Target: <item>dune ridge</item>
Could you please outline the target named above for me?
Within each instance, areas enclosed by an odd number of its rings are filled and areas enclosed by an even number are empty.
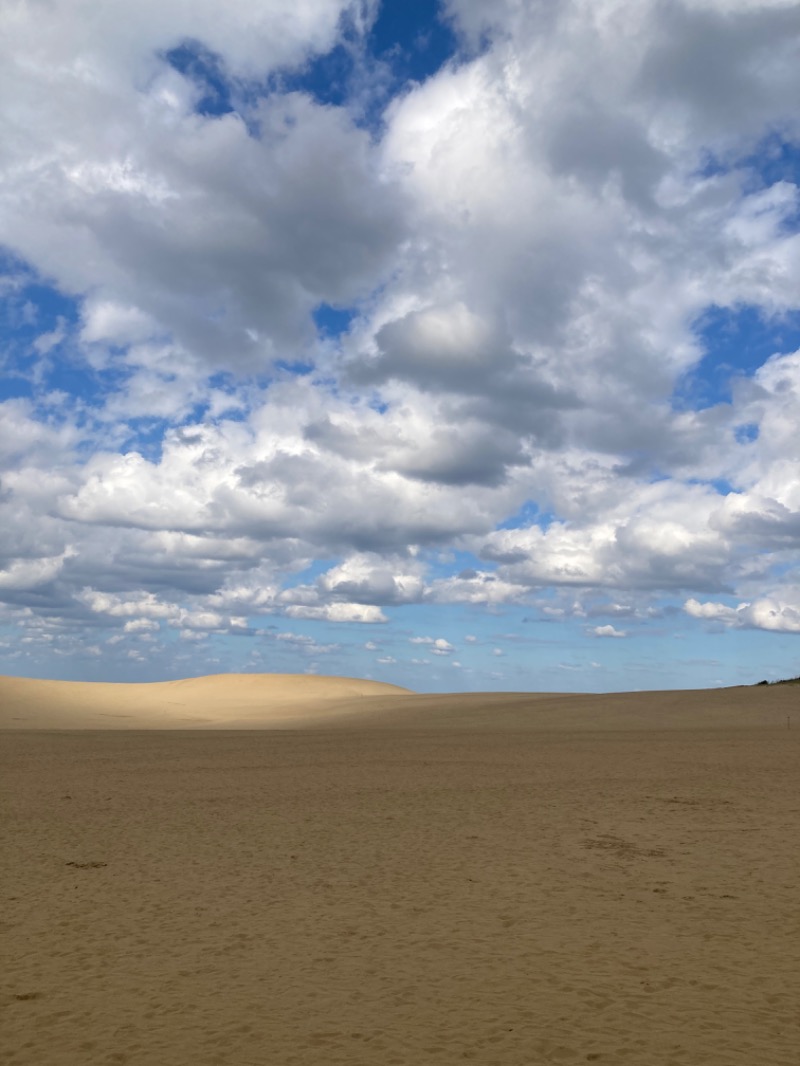
[[[294,674],[221,674],[163,682],[119,683],[42,680],[0,675],[0,729],[150,729],[267,728],[294,722],[300,724],[328,717],[334,705],[355,708],[363,698],[379,696],[385,699],[410,692],[406,689],[373,681],[352,678]]]
[[[479,693],[419,694],[399,686],[355,678],[292,674],[219,674],[164,682],[126,683],[47,681],[17,677],[0,676],[0,729],[276,729],[295,728],[342,728],[450,730],[642,730],[747,727],[787,728],[798,709],[797,690],[789,686],[744,686],[724,689],[659,691],[594,694],[556,693]]]

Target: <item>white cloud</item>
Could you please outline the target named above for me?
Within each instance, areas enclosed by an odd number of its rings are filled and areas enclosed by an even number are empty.
[[[159,630],[160,626],[158,622],[152,619],[145,618],[141,618],[126,622],[123,628],[124,633],[135,633],[150,632]]]
[[[628,635],[624,630],[620,630],[609,624],[593,627],[590,631],[595,637],[608,638],[623,638]]]
[[[306,655],[329,654],[338,650],[340,646],[336,644],[319,644],[312,636],[305,634],[297,634],[290,632],[282,632],[275,635],[275,639],[283,644],[290,646],[293,650],[297,650]]]
[[[315,619],[336,622],[351,622],[369,624],[383,623],[388,620],[379,607],[353,603],[334,603],[323,606],[314,606],[310,607],[295,605],[290,605],[284,610],[288,617],[303,619]]]
[[[202,607],[186,608],[177,603],[162,599],[149,592],[139,592],[134,599],[125,599],[119,595],[109,594],[90,588],[84,588],[78,598],[94,614],[104,615],[109,619],[129,618],[123,627],[125,632],[150,631],[158,629],[160,620],[166,622],[169,626],[187,631],[228,632],[246,628],[246,621],[241,617],[227,616]]]
[[[153,319],[136,307],[124,306],[107,299],[88,298],[83,307],[83,325],[81,331],[81,338],[84,343],[104,342],[114,344],[128,344],[146,340],[158,332],[158,327]]]
[[[750,602],[744,602],[733,608],[718,602],[700,602],[694,598],[687,600],[683,609],[694,618],[718,622],[732,628],[749,628],[788,633],[800,633],[800,594],[791,603],[779,598],[767,597]]]
[[[415,563],[373,555],[359,554],[350,557],[320,576],[318,583],[320,594],[362,600],[369,603],[394,604],[417,602],[421,597],[424,586],[421,565]]]
[[[429,646],[431,654],[442,656],[447,656],[451,654],[455,651],[455,647],[448,641],[444,638],[435,638],[427,636],[409,638],[409,642],[413,644],[420,644]]]
[[[74,554],[73,550],[69,548],[62,553],[56,556],[29,559],[23,558],[14,559],[4,568],[0,570],[0,589],[17,590],[23,590],[34,589],[51,581],[61,572],[66,560]]]

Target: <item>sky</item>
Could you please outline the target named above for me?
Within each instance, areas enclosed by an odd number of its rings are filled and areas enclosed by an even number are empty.
[[[600,691],[733,685],[800,674],[800,4],[783,0],[232,0],[5,0],[0,22],[0,673],[47,678],[146,681],[222,672],[306,672],[368,677],[424,691],[501,690]]]

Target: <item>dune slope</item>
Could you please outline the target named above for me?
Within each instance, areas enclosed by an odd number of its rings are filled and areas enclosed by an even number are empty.
[[[166,682],[129,684],[46,681],[0,676],[0,729],[247,729],[326,728],[400,730],[596,731],[731,728],[786,729],[793,714],[800,729],[800,691],[794,686],[758,686],[723,689],[593,694],[547,693],[484,693],[418,694],[397,686],[352,678],[282,674],[224,674]]]
[[[789,686],[741,687],[711,690],[681,690],[587,694],[564,693],[487,693],[380,695],[369,696],[350,708],[343,700],[338,709],[332,706],[328,725],[345,728],[396,730],[543,732],[601,732],[745,728],[800,729],[800,691]]]
[[[254,728],[307,723],[325,719],[343,705],[354,710],[364,697],[389,698],[409,692],[405,689],[376,682],[349,678],[283,674],[223,674],[175,681],[135,684],[49,681],[0,676],[0,729],[153,729]]]

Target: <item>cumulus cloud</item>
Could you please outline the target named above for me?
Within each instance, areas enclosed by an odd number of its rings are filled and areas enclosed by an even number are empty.
[[[291,605],[285,608],[285,612],[289,617],[303,619],[312,619],[336,622],[354,622],[368,624],[385,623],[388,617],[376,606],[351,603],[333,603],[322,606]]]
[[[417,602],[421,598],[424,585],[421,567],[412,560],[405,561],[372,555],[361,554],[350,557],[339,565],[322,574],[318,580],[318,587],[321,595],[383,605]]]
[[[305,655],[331,654],[339,649],[339,644],[321,644],[312,637],[306,634],[298,634],[291,632],[280,632],[275,635],[275,640],[294,649],[298,650]]]
[[[246,619],[236,616],[225,616],[217,612],[202,608],[188,609],[178,604],[158,599],[154,594],[142,592],[134,599],[127,599],[86,588],[79,597],[93,613],[107,616],[112,619],[127,618],[132,619],[123,626],[126,633],[150,631],[159,628],[159,622],[163,621],[175,628],[192,631],[234,632],[246,628]]]
[[[0,589],[21,591],[35,588],[48,583],[59,574],[63,567],[65,560],[75,553],[68,549],[56,556],[27,559],[13,559],[5,568],[0,570]]]
[[[249,106],[248,78],[261,80],[286,64],[300,64],[336,43],[342,14],[357,14],[361,5],[331,0],[261,6],[241,0],[226,6],[224,17],[211,18],[212,5],[148,4],[134,9],[113,1],[90,16],[65,0],[49,5],[45,26],[34,7],[17,6],[4,20],[3,96],[15,102],[5,113],[4,150],[7,176],[0,211],[6,243],[67,291],[87,294],[81,337],[88,346],[129,344],[167,333],[211,369],[236,367],[252,372],[310,341],[309,314],[318,303],[351,301],[370,292],[401,232],[402,205],[376,163],[367,133],[358,129],[344,109],[325,108],[302,93],[270,94]],[[238,109],[221,114],[198,114],[198,85],[168,61],[169,53],[188,41],[217,59],[223,75],[242,91]],[[35,200],[35,215],[25,208]]]
[[[415,644],[428,645],[432,654],[442,656],[446,656],[450,655],[455,651],[455,647],[448,641],[444,638],[435,638],[427,636],[409,638],[410,643]]]
[[[593,627],[590,631],[593,636],[604,638],[623,638],[628,635],[624,630],[620,630],[609,624]]]
[[[160,623],[152,619],[144,618],[140,618],[126,622],[123,628],[125,633],[146,633],[156,631],[160,628]]]
[[[800,633],[800,598],[789,604],[781,598],[766,597],[752,602],[743,602],[734,608],[718,602],[701,602],[692,597],[685,602],[684,609],[692,617],[721,623],[725,626],[733,628],[749,628],[788,633]]]
[[[516,608],[580,628],[585,636],[621,636],[674,609],[717,626],[795,632],[797,605],[779,581],[800,559],[800,359],[794,327],[800,303],[799,191],[790,160],[800,140],[797,5],[776,0],[530,4],[446,0],[459,49],[455,59],[388,100],[378,81],[366,34],[377,5],[338,0],[208,3],[85,4],[53,0],[43,21],[36,5],[17,5],[0,14],[1,227],[9,254],[0,263],[9,397],[0,403],[0,601],[29,644],[76,654],[82,635],[106,627],[121,655],[148,637],[167,653],[166,635],[250,634],[264,615],[324,624],[389,624],[406,610],[417,633],[437,631],[414,613],[462,605],[477,645],[495,642],[471,619]],[[363,67],[358,100],[322,101],[303,73],[343,39]],[[708,322],[733,322],[750,314],[773,346],[724,366]],[[290,631],[269,644],[305,655],[334,645]],[[452,656],[456,647],[444,638],[414,636],[430,655]],[[319,324],[340,314],[342,331]]]

